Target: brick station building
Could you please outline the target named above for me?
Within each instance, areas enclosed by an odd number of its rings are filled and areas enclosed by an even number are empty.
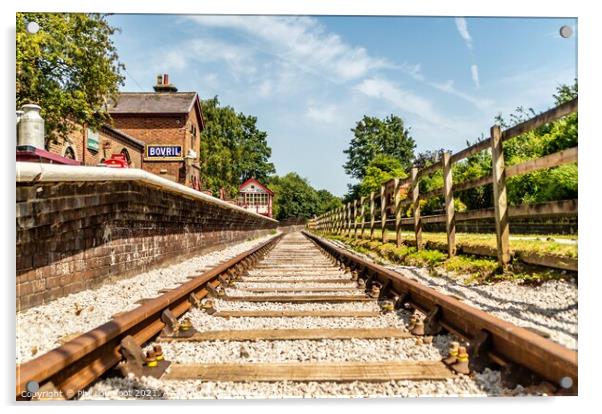
[[[116,129],[143,142],[145,147],[142,157],[142,169],[195,189],[200,189],[200,134],[204,128],[204,124],[199,96],[196,92],[178,92],[176,87],[169,83],[168,75],[157,76],[157,83],[154,87],[155,92],[128,92],[120,93],[116,101],[111,103],[108,108]]]

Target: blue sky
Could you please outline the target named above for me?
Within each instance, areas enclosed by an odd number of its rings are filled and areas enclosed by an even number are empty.
[[[556,86],[576,79],[577,36],[566,39],[557,34],[562,25],[578,26],[575,18],[519,18],[379,17],[113,15],[109,20],[122,31],[114,37],[121,61],[127,66],[125,91],[151,91],[158,73],[168,73],[180,91],[197,91],[203,99],[218,95],[221,103],[257,117],[259,128],[268,132],[268,141],[273,150],[272,159],[279,175],[295,170],[319,189],[324,188],[338,195],[344,194],[351,179],[344,174],[345,150],[352,136],[350,129],[364,114],[381,117],[391,114],[400,115],[410,129],[419,151],[442,148],[456,151],[487,132],[497,114],[507,115],[518,106],[531,107],[538,111],[551,107]]]

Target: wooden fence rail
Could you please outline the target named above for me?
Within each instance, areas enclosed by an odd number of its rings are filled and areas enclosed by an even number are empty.
[[[497,125],[490,128],[490,137],[454,154],[444,153],[440,162],[419,169],[415,167],[410,170],[410,177],[406,179],[395,178],[381,185],[380,190],[348,203],[344,206],[324,214],[310,221],[307,226],[317,230],[363,238],[367,224],[370,240],[374,240],[377,223],[382,230],[381,241],[386,242],[386,223],[395,223],[396,245],[401,246],[401,226],[413,224],[415,243],[418,249],[422,249],[422,224],[444,222],[447,234],[448,256],[456,255],[455,226],[456,221],[475,220],[486,218],[494,218],[496,230],[497,252],[498,262],[504,267],[510,260],[509,237],[509,217],[576,215],[578,206],[577,200],[563,200],[544,203],[515,206],[508,206],[506,179],[511,177],[575,162],[578,158],[578,146],[515,165],[505,166],[503,151],[503,142],[578,111],[578,99],[576,98],[503,131]],[[492,157],[492,174],[454,184],[452,174],[453,164],[484,150],[490,150]],[[454,205],[454,193],[493,183],[493,208],[456,212]],[[439,196],[444,196],[444,214],[422,216],[420,201]],[[443,174],[443,187],[420,194],[420,179],[441,170]],[[402,211],[411,205],[412,217],[403,217]]]

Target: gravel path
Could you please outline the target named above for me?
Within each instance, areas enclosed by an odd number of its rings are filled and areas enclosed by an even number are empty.
[[[167,267],[157,268],[130,278],[106,283],[103,286],[69,295],[46,304],[29,309],[16,315],[16,363],[22,363],[61,345],[61,338],[85,332],[109,321],[112,315],[118,312],[132,309],[138,306],[135,302],[143,298],[151,298],[159,295],[158,290],[175,287],[188,281],[187,277],[199,273],[200,269],[213,267],[257,245],[274,236],[270,235],[250,241],[246,241],[227,248],[190,259]]]
[[[490,284],[463,285],[463,281],[451,274],[430,275],[426,269],[409,266],[394,265],[379,257],[379,261],[387,263],[386,267],[441,292],[461,298],[464,302],[522,327],[533,328],[546,334],[552,340],[571,349],[577,349],[577,336],[578,326],[577,322],[578,294],[577,284],[573,281],[550,281],[537,286],[522,285],[518,283],[507,281]],[[372,258],[354,251],[343,243],[337,241],[333,243],[367,259],[372,260]]]

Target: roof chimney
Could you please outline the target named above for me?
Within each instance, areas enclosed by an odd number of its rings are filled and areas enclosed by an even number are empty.
[[[174,85],[169,83],[169,75],[167,74],[162,74],[164,75],[159,74],[158,76],[157,74],[157,84],[153,87],[156,93],[157,92],[177,92],[178,88]]]

